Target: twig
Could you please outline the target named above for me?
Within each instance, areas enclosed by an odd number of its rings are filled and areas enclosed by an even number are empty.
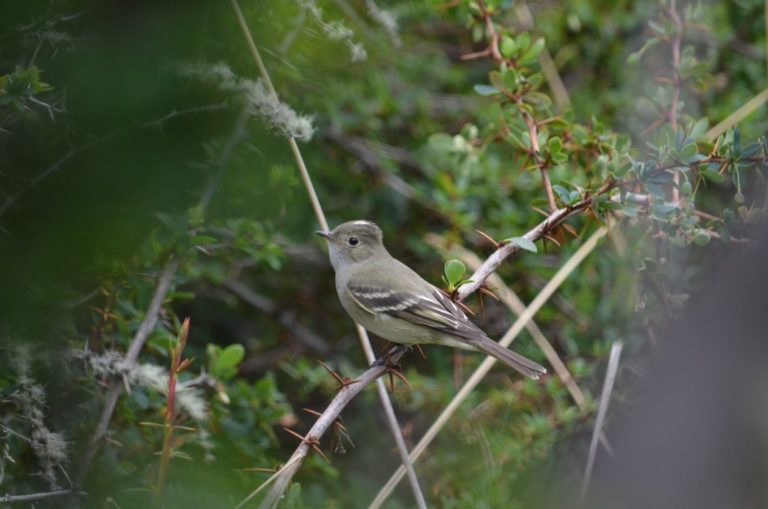
[[[513,243],[507,243],[502,246],[483,262],[482,266],[468,279],[472,282],[461,286],[458,291],[458,300],[463,300],[469,295],[477,290],[491,273],[495,272],[499,265],[509,256],[519,251],[520,247]],[[553,212],[542,222],[522,237],[533,242],[542,238],[569,217],[588,208],[592,202],[592,197],[588,196],[572,206],[559,209]],[[615,186],[615,182],[609,180],[596,192],[595,197],[609,191]]]
[[[403,462],[408,470],[409,481],[417,504],[420,509],[426,509],[426,504],[415,471],[409,461],[409,456],[402,433],[383,383],[380,383],[378,389],[379,396],[386,415],[388,424],[397,444],[397,448]],[[289,136],[288,141],[300,172],[317,220],[323,230],[329,230],[329,226],[296,140]],[[278,95],[273,85],[237,0],[230,0],[233,9],[258,69],[271,95],[277,99]],[[356,324],[356,328],[362,347],[369,362],[373,362],[375,358],[367,333],[364,328]],[[280,487],[284,491],[292,474],[282,483],[276,484],[275,488]],[[283,494],[281,490],[274,502]]]
[[[585,469],[581,492],[581,503],[585,498],[591,478],[597,447],[598,437],[602,430],[614,383],[617,371],[622,348],[622,343],[619,341],[615,341],[612,346],[600,401],[595,426],[590,445],[587,463]]]
[[[0,503],[10,504],[24,502],[28,503],[50,498],[70,496],[84,496],[88,494],[85,492],[73,490],[69,489],[59,490],[21,495],[13,495],[7,494],[1,497],[0,498]]]
[[[309,441],[319,441],[327,430],[332,427],[348,403],[367,386],[382,376],[388,370],[385,365],[370,367],[356,379],[357,383],[342,386],[334,398],[306,435],[306,440],[299,445],[285,466],[266,482],[274,484],[265,498],[259,506],[265,509],[272,509],[281,498],[288,484],[300,467],[303,461],[312,449]],[[239,509],[252,500],[256,493],[263,489],[263,484],[235,507]],[[403,355],[404,350],[392,354],[391,359],[395,363]]]
[[[601,227],[574,253],[534,299],[499,342],[503,346],[508,347],[526,325],[548,300],[564,281],[597,245],[597,243],[609,230],[605,227]],[[474,372],[438,417],[412,451],[409,460],[413,463],[422,454],[460,405],[491,369],[497,360],[492,357],[487,357]],[[370,505],[369,509],[380,508],[405,474],[405,470],[401,465],[381,489]]]
[[[528,155],[533,159],[536,166],[540,171],[547,197],[550,212],[554,212],[557,207],[551,182],[548,173],[547,162],[542,160],[538,140],[538,125],[536,120],[526,108],[521,96],[505,92],[508,97],[514,102],[527,128],[531,146]],[[483,0],[478,0],[477,5],[481,12],[490,40],[487,50],[470,56],[474,58],[484,56],[491,57],[495,63],[506,63],[514,68],[516,62],[505,59],[499,50],[499,35],[494,26],[491,13]]]

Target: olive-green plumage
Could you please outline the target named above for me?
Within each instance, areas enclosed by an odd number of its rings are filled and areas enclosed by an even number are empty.
[[[373,222],[358,220],[341,224],[331,232],[316,232],[328,240],[330,259],[336,274],[336,288],[342,305],[356,322],[371,332],[391,342],[402,344],[437,344],[482,352],[492,356],[529,377],[537,379],[547,371],[542,366],[500,345],[491,339],[468,319],[461,309],[440,290],[426,281],[410,268],[390,255],[383,244],[381,230]]]

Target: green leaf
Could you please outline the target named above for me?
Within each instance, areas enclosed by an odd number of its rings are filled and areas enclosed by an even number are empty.
[[[692,241],[696,244],[702,246],[706,245],[710,242],[711,238],[706,232],[702,230],[698,230],[693,236]]]
[[[219,365],[225,368],[234,368],[243,360],[245,353],[244,347],[240,344],[232,344],[222,350],[218,362]]]
[[[558,136],[554,136],[549,139],[547,143],[547,147],[551,155],[555,156],[559,155],[562,150],[563,146],[562,140]]]
[[[537,253],[537,247],[534,242],[530,240],[523,237],[513,237],[505,240],[505,242],[517,245],[521,249],[534,253]]]
[[[698,152],[697,144],[693,143],[689,143],[682,148],[680,152],[680,155],[684,161],[688,161],[694,159]]]
[[[496,87],[488,85],[476,84],[478,85],[474,85],[474,89],[476,93],[481,94],[479,95],[487,96],[500,93]]]
[[[215,237],[204,235],[196,235],[192,237],[191,242],[196,245],[210,244],[218,241]]]
[[[445,277],[449,284],[449,288],[454,288],[460,282],[462,277],[466,271],[466,267],[464,263],[456,259],[452,259],[445,262],[444,271]]]
[[[504,34],[501,39],[500,50],[502,54],[505,58],[511,58],[515,53],[517,49],[517,46],[514,40],[508,35]]]
[[[519,64],[524,65],[529,63],[533,61],[539,54],[543,49],[545,45],[545,40],[542,38],[540,38],[529,47],[527,51],[525,51],[518,61]]]

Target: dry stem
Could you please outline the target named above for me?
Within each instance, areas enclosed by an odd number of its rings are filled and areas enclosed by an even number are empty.
[[[601,434],[617,371],[622,348],[622,342],[616,341],[612,345],[605,379],[598,410],[595,426],[590,445],[589,452],[582,485],[581,496],[582,503],[586,495],[591,477],[592,471],[597,450],[597,444],[599,435]]]

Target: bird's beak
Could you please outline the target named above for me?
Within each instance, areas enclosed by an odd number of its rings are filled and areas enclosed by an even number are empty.
[[[323,237],[328,240],[332,240],[332,237],[331,232],[320,230],[314,232],[315,234],[320,236]]]

